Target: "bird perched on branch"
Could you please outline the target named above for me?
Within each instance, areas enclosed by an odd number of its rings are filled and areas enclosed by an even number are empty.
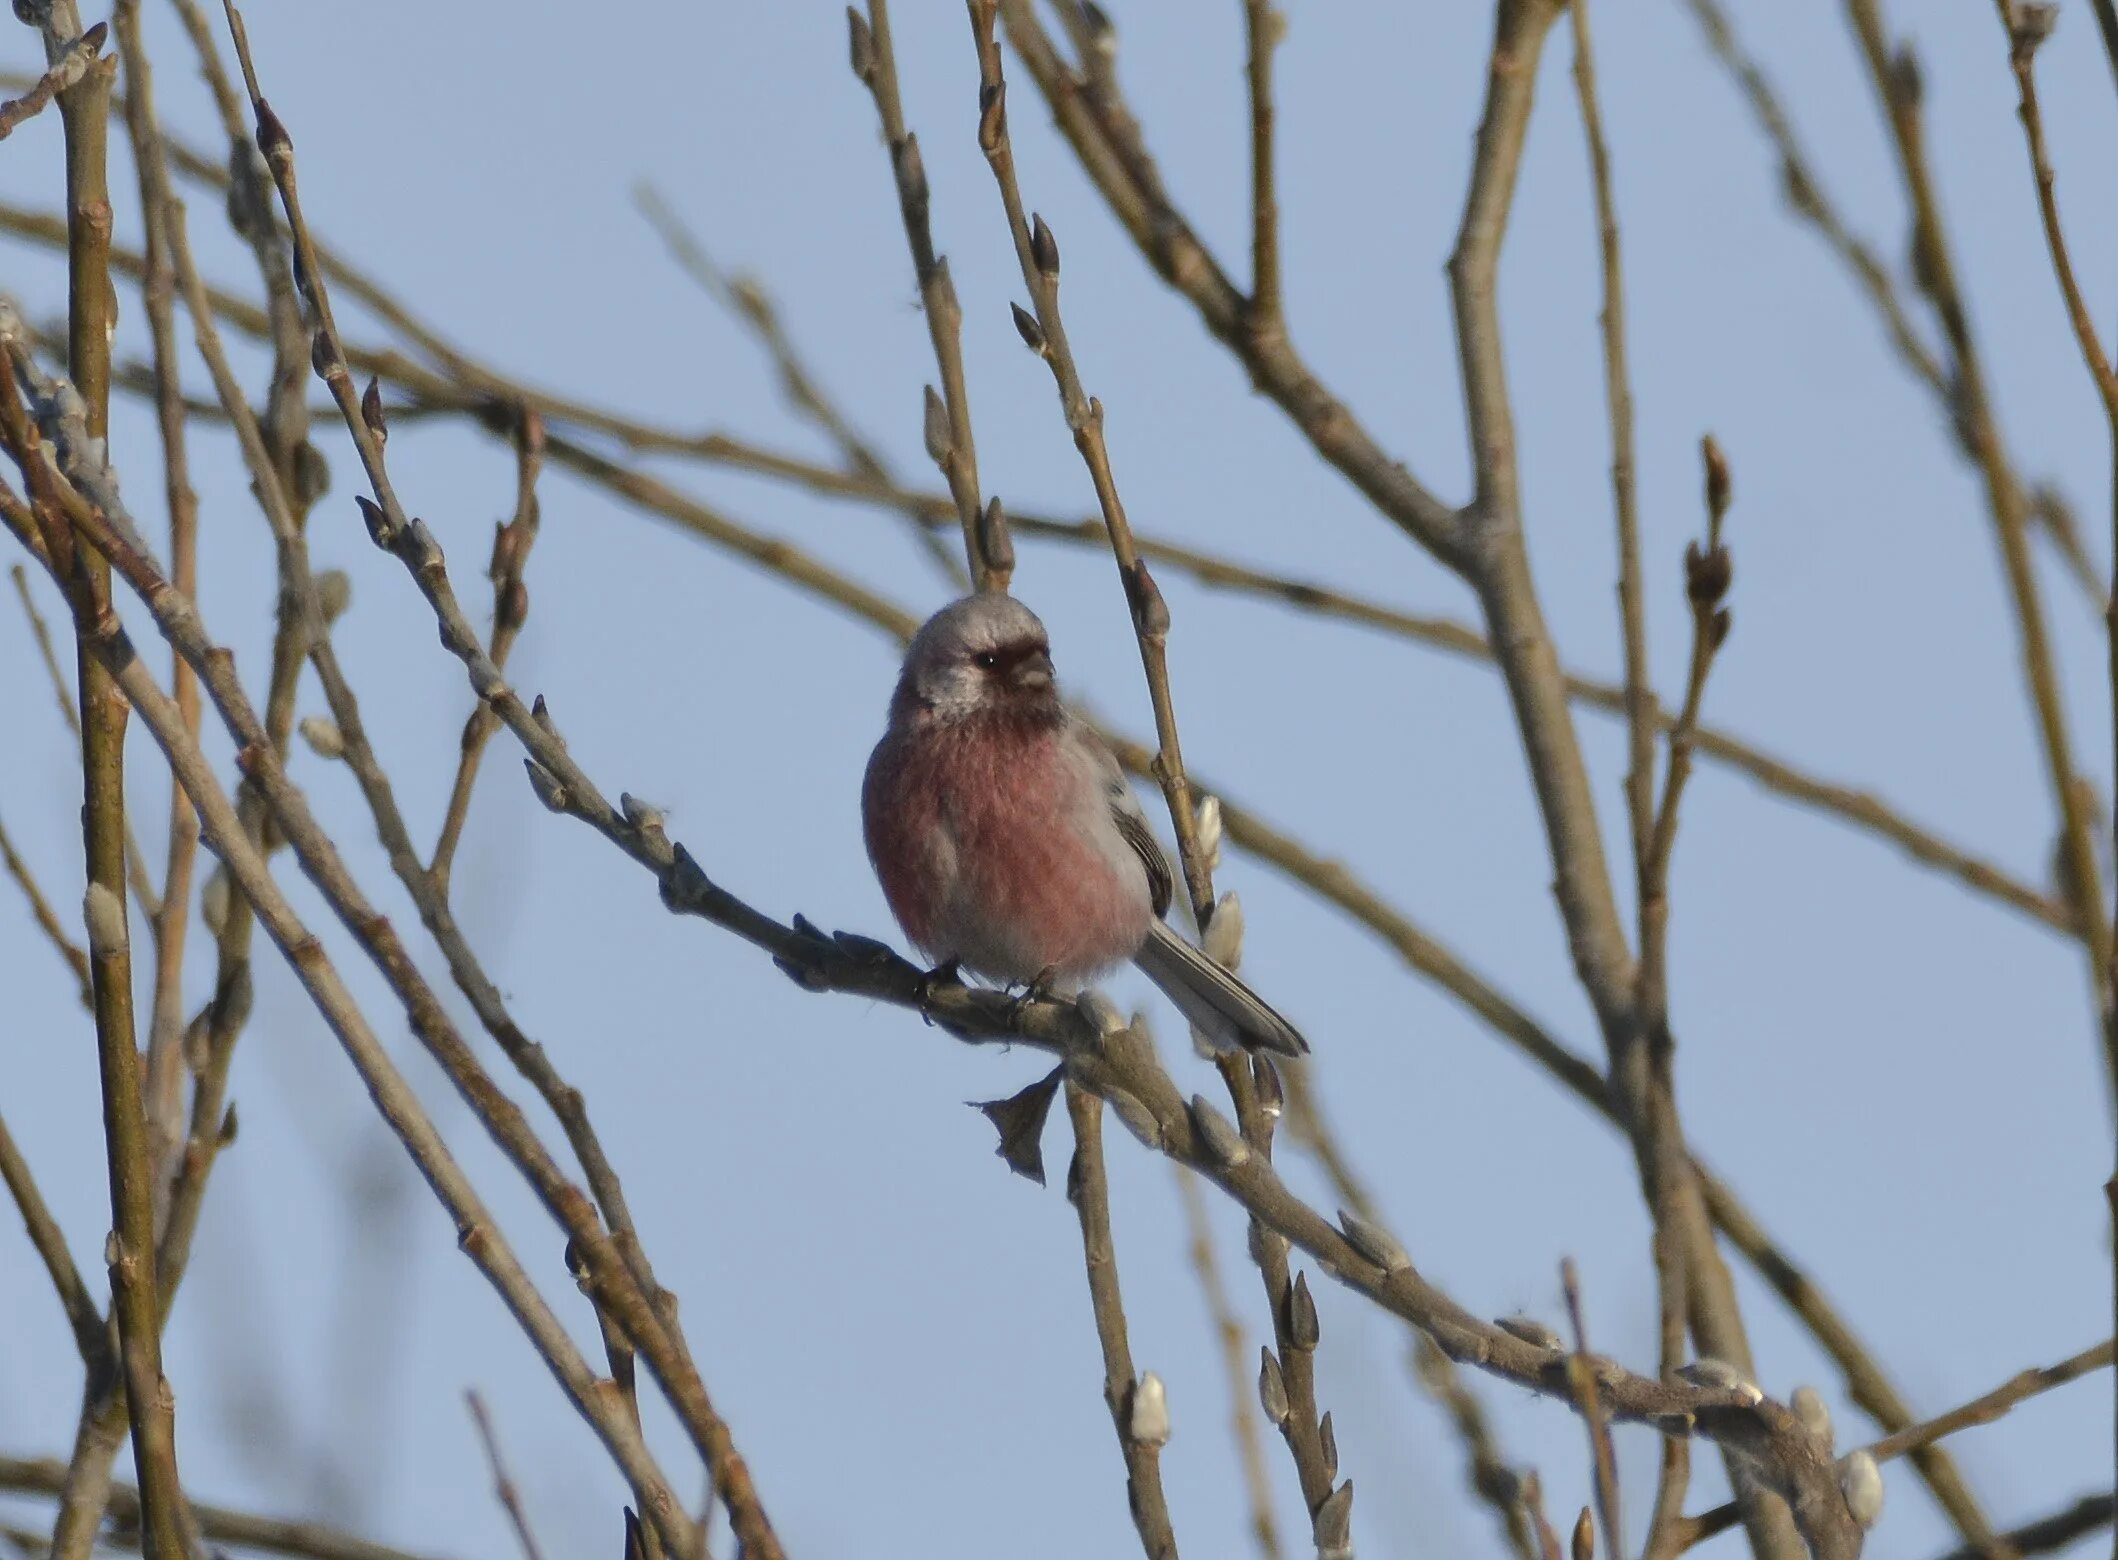
[[[1000,982],[1044,989],[1074,989],[1128,959],[1137,964],[1211,1043],[1300,1055],[1309,1049],[1301,1034],[1243,982],[1164,924],[1174,889],[1173,873],[1116,761],[1100,737],[1060,702],[1045,627],[1029,609],[1005,593],[982,593],[953,602],[928,620],[911,642],[891,703],[888,728],[869,760],[862,793],[866,846],[890,907],[908,937],[930,958]]]

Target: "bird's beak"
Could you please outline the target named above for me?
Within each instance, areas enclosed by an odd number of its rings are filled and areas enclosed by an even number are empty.
[[[1023,657],[1016,664],[1014,671],[1014,680],[1019,687],[1030,690],[1044,690],[1052,687],[1054,680],[1054,668],[1049,653],[1039,650]]]

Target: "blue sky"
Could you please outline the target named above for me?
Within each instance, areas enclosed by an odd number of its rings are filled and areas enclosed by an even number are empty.
[[[958,1046],[899,1011],[800,993],[748,947],[661,910],[648,879],[582,828],[538,809],[498,742],[456,871],[458,905],[522,1021],[587,1094],[710,1385],[796,1554],[1059,1557],[1132,1548],[1070,1209],[1004,1173],[973,1100],[1028,1082],[1035,1058]],[[661,420],[828,453],[784,408],[755,344],[676,272],[630,202],[651,178],[724,264],[761,275],[822,379],[900,470],[926,478],[918,398],[933,369],[871,105],[848,73],[838,6],[702,7],[664,0],[592,29],[578,6],[255,6],[250,25],[267,91],[296,137],[306,207],[324,232],[473,352],[539,383]],[[1734,633],[1708,692],[1708,716],[2043,880],[2054,827],[1987,514],[1940,417],[1819,244],[1780,210],[1773,163],[1681,5],[1598,6],[1599,60],[1624,222],[1654,671],[1673,690],[1688,646],[1678,555],[1699,524],[1696,439],[1714,430],[1736,469]],[[1707,765],[1687,796],[1671,898],[1679,1089],[1691,1139],[1836,1297],[1921,1410],[1936,1411],[2106,1333],[2109,1110],[2078,950],[1863,837]],[[460,1394],[484,1391],[552,1553],[615,1545],[622,1484],[471,1268],[284,968],[268,956],[233,1082],[244,1130],[217,1177],[168,1350],[187,1482],[198,1497],[325,1514],[425,1552],[509,1552]],[[554,472],[514,680],[544,696],[593,775],[656,801],[708,870],[765,909],[883,934],[889,921],[859,845],[857,783],[895,668],[875,632]],[[1549,865],[1501,686],[1489,670],[1164,575],[1173,682],[1190,761],[1328,856],[1343,858],[1577,1048],[1598,1049],[1548,891]],[[1613,1134],[1366,935],[1253,861],[1222,871],[1249,910],[1245,973],[1315,1041],[1320,1095],[1422,1269],[1476,1312],[1556,1314],[1559,1258],[1579,1260],[1599,1346],[1651,1363],[1654,1289],[1631,1158]],[[1456,498],[1469,484],[1444,278],[1484,71],[1484,8],[1293,8],[1278,79],[1289,323],[1322,376],[1426,483]],[[1065,247],[1065,318],[1136,528],[1426,610],[1470,616],[1469,596],[1330,473],[1132,252],[1069,161],[1024,79],[1012,114],[1024,191]],[[1619,659],[1593,231],[1563,30],[1549,47],[1501,287],[1532,554],[1551,627],[1570,665],[1609,676]],[[2049,279],[1999,29],[1985,6],[1899,7],[1925,62],[1931,150],[2006,430],[2026,474],[2056,480],[2090,518],[2107,503],[2108,441]],[[1005,320],[1021,283],[975,139],[975,62],[959,7],[899,5],[903,87],[967,318],[966,351],[985,486],[1017,510],[1086,513],[1093,499],[1039,365]],[[1135,1355],[1170,1384],[1169,1500],[1187,1554],[1246,1553],[1223,1382],[1166,1165],[1113,1136],[1112,1196]],[[1407,1384],[1400,1330],[1325,1284],[1318,1395],[1333,1411],[1365,1556],[1499,1554],[1441,1413]],[[355,582],[338,643],[420,838],[438,828],[468,694],[407,582],[354,523],[352,451],[324,436],[338,484],[313,524],[314,553]],[[107,1225],[91,1031],[19,902],[0,894],[1,1106],[89,1268]],[[1240,8],[1119,6],[1122,74],[1177,198],[1240,276],[1248,237]],[[1804,0],[1738,17],[1785,90],[1832,193],[1893,264],[1908,220],[1838,7]],[[2061,1391],[1955,1443],[1972,1485],[2000,1519],[2032,1517],[2109,1481],[2109,1381]],[[1024,542],[1017,589],[1048,621],[1067,686],[1136,733],[1150,715],[1108,557]],[[2097,170],[2118,124],[2091,16],[2072,5],[2040,62],[2067,220],[2101,319],[2118,208]],[[932,567],[893,520],[718,469],[664,474],[921,612],[944,599]],[[0,1448],[63,1453],[79,1389],[63,1322],[25,1245],[0,1229]],[[0,813],[64,907],[76,903],[74,760],[37,676],[0,679]],[[260,678],[270,633],[270,543],[225,440],[197,431],[206,620]],[[507,452],[460,427],[404,423],[389,446],[396,483],[472,584],[513,488]],[[397,1024],[384,1029],[560,1310],[588,1336],[554,1235]],[[2043,575],[2081,761],[2109,791],[2109,713],[2097,615],[2050,566]],[[1588,1492],[1579,1426],[1559,1407],[1482,1382],[1504,1443],[1569,1512]],[[1853,1438],[1868,1430],[1813,1346],[1739,1269],[1766,1387],[1817,1383]],[[347,774],[299,751],[294,768],[380,902],[412,928]],[[147,7],[164,116],[211,144],[212,114],[169,16]],[[59,135],[47,114],[0,158],[5,198],[56,207]],[[1916,1481],[1896,1469],[1874,1554],[1919,1556],[1946,1533]],[[159,514],[152,424],[125,405],[112,438],[137,514]],[[1616,861],[1623,739],[1604,716],[1580,719]],[[53,257],[9,242],[3,282],[35,318],[64,302]],[[1254,1331],[1265,1319],[1236,1221],[1215,1208],[1227,1278]],[[248,263],[195,195],[192,227],[210,275],[245,284]],[[131,792],[151,838],[167,794],[140,739]],[[1652,1440],[1624,1434],[1619,1452],[1644,1515]],[[0,610],[0,660],[29,668],[27,629]],[[1206,1080],[1163,1013],[1170,1065]],[[287,864],[280,875],[315,924],[323,907]],[[1275,1448],[1283,1528],[1298,1503]]]

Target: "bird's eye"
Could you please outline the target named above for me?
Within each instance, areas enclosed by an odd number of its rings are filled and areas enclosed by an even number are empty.
[[[974,664],[981,669],[990,670],[997,668],[1000,659],[994,652],[980,652],[973,656]]]

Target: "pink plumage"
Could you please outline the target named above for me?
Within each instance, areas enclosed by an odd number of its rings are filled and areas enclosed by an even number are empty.
[[[867,847],[887,900],[908,937],[928,956],[1003,983],[1045,982],[1074,987],[1131,958],[1217,1043],[1259,1045],[1294,1053],[1307,1049],[1298,1032],[1237,979],[1161,924],[1171,893],[1171,872],[1116,761],[1095,733],[1067,711],[1058,697],[1045,630],[1033,613],[1009,596],[995,593],[964,598],[935,614],[912,641],[891,705],[889,728],[871,756],[862,793]]]

